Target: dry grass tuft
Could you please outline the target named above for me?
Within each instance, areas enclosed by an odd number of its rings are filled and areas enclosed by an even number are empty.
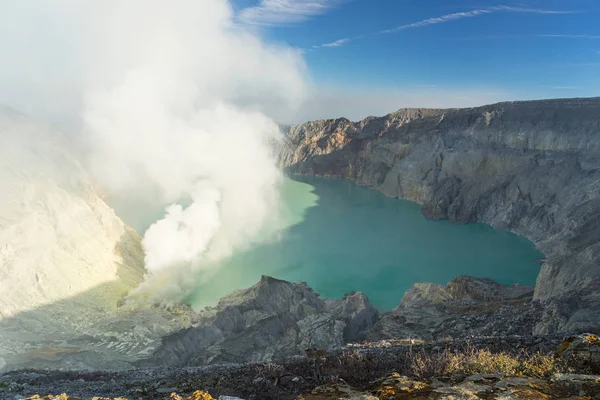
[[[418,353],[409,355],[410,359],[409,363],[412,374],[419,378],[428,378],[438,376],[462,374],[462,375],[485,374],[499,373],[511,376],[520,376],[525,375],[529,376],[546,377],[563,370],[561,363],[552,356],[539,353],[530,354],[522,352],[515,355],[504,352],[494,353],[488,349],[479,349],[469,346],[463,351],[452,351],[448,349],[435,353]]]

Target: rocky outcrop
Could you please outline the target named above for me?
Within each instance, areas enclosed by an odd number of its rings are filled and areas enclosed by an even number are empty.
[[[309,348],[330,349],[342,347],[345,343],[363,339],[367,329],[372,327],[377,318],[377,312],[362,293],[353,293],[340,300],[324,300],[304,284],[296,284],[263,276],[260,282],[248,289],[238,291],[221,299],[216,307],[208,307],[199,313],[198,322],[189,328],[166,337],[150,362],[158,361],[163,365],[193,366],[214,363],[241,362],[253,362],[279,360],[303,354]]]
[[[406,292],[400,305],[390,312],[385,314],[369,332],[367,338],[373,341],[396,338],[406,338],[434,340],[440,338],[453,338],[469,336],[485,336],[504,337],[512,335],[530,335],[533,328],[540,318],[540,309],[531,302],[535,288],[517,285],[509,286],[499,284],[489,279],[460,276],[445,285],[426,283],[418,283]]]
[[[600,337],[593,334],[585,333],[587,334],[582,334],[565,338],[556,351],[556,356],[564,358],[580,357],[587,359],[591,364],[600,365]]]
[[[531,299],[534,291],[533,287],[522,286],[517,284],[510,286],[500,284],[490,279],[482,278],[476,278],[468,276],[459,276],[446,285],[440,285],[428,283],[416,283],[410,290],[406,292],[399,307],[397,308],[408,308],[444,304],[448,304],[452,302],[469,303],[477,303],[481,304],[486,302],[505,301],[525,299]]]
[[[442,339],[463,339],[467,337],[494,337],[498,339],[514,336],[529,336],[534,326],[540,319],[540,308],[531,302],[534,288],[517,285],[507,286],[488,279],[459,276],[446,285],[416,284],[406,293],[400,305],[390,312],[379,315],[363,293],[350,293],[340,300],[323,299],[303,283],[298,284],[266,277],[249,289],[238,291],[221,299],[217,306],[205,308],[194,317],[196,322],[188,329],[166,336],[152,357],[140,365],[196,366],[219,363],[282,361],[300,355],[318,356],[323,351],[343,348],[348,342],[358,346],[365,340],[372,342],[406,338],[419,341],[434,341]]]
[[[273,397],[260,391],[253,393],[251,398],[271,399],[294,398],[300,400],[387,400],[403,399],[408,400],[475,400],[480,399],[497,400],[520,399],[549,399],[554,398],[579,400],[596,399],[600,394],[599,376],[592,375],[558,374],[545,378],[523,376],[515,377],[499,373],[475,374],[460,379],[448,380],[427,380],[410,378],[397,373],[393,373],[372,383],[367,389],[353,387],[342,380],[321,385],[308,392],[297,396]],[[199,390],[188,396],[181,396],[173,392],[167,398],[168,390],[163,393],[162,399],[181,400],[243,400],[239,397],[221,396],[216,399],[206,392]],[[37,394],[22,400],[83,400],[82,398],[63,395],[54,396],[50,395],[42,397]],[[123,397],[116,398],[94,397],[95,400],[128,400]],[[161,398],[156,395],[148,398]]]
[[[394,373],[371,384],[368,390],[354,388],[342,381],[320,386],[308,393],[298,396],[302,400],[328,400],[334,398],[338,400],[366,400],[395,399],[418,400],[470,400],[483,399],[496,400],[519,399],[549,399],[553,398],[572,399],[592,399],[600,395],[600,388],[597,381],[600,377],[595,375],[556,374],[550,377],[536,377],[526,376],[514,377],[499,373],[475,374],[453,381],[435,380],[429,381],[425,380],[413,379]]]
[[[600,150],[600,98],[501,103],[477,108],[440,110],[405,109],[380,118],[371,117],[356,123],[343,119],[315,121],[288,128],[277,150],[281,166],[293,173],[350,179],[390,196],[412,200],[423,205],[423,213],[427,218],[470,222],[479,221],[526,236],[546,255],[535,289],[534,300],[543,303],[543,315],[533,331],[538,334],[600,329]]]

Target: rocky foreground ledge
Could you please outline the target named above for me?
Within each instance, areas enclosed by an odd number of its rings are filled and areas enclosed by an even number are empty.
[[[282,399],[328,400],[341,399],[355,400],[400,399],[552,399],[598,399],[600,393],[600,337],[588,334],[569,338],[557,347],[555,341],[548,338],[534,341],[524,338],[487,339],[483,338],[442,342],[386,341],[362,344],[335,351],[312,349],[303,357],[296,357],[281,363],[259,363],[240,365],[220,365],[192,368],[167,368],[143,369],[117,373],[23,371],[6,374],[0,377],[0,399],[75,399],[105,398],[197,400]],[[62,393],[71,394],[40,397],[38,393]]]
[[[356,123],[343,118],[315,121],[286,128],[284,138],[275,149],[281,166],[291,173],[349,179],[390,196],[412,200],[423,205],[423,213],[427,218],[469,222],[485,222],[496,228],[515,232],[530,238],[547,257],[537,280],[533,299],[543,304],[542,315],[533,328],[532,333],[539,334],[577,330],[600,330],[600,98],[509,102],[467,109],[403,109],[383,117],[370,117]]]
[[[304,356],[306,349],[314,348],[329,351],[342,348],[347,344],[395,339],[431,341],[465,339],[477,337],[532,337],[531,330],[543,317],[543,309],[538,302],[532,301],[534,287],[500,285],[492,280],[465,276],[458,277],[446,285],[417,284],[406,293],[400,305],[388,313],[379,313],[362,292],[352,292],[338,300],[322,298],[304,283],[293,283],[264,276],[258,283],[247,289],[237,291],[221,299],[217,305],[197,312],[188,307],[180,306],[172,310],[157,309],[140,312],[125,310],[111,320],[96,320],[97,325],[78,335],[76,330],[69,339],[48,337],[47,330],[60,329],[50,323],[43,328],[16,327],[14,331],[37,333],[48,338],[42,343],[31,343],[26,353],[12,353],[5,370],[27,368],[77,370],[121,370],[159,366],[189,367],[230,363],[282,362],[293,357]],[[187,327],[156,336],[160,321],[171,324],[187,322]],[[562,334],[539,336],[562,338]]]
[[[465,276],[458,277],[447,285],[417,284],[406,293],[400,305],[391,312],[380,314],[362,292],[350,293],[340,300],[324,299],[304,283],[297,284],[264,276],[257,284],[250,288],[238,291],[221,299],[217,306],[204,309],[195,317],[193,326],[163,338],[162,343],[152,357],[138,365],[196,366],[219,363],[280,361],[304,354],[306,349],[313,348],[332,350],[341,348],[348,343],[403,338],[428,341],[477,337],[530,337],[533,326],[541,320],[542,312],[538,304],[532,302],[534,287],[500,285],[492,280]]]
[[[378,314],[363,293],[350,293],[340,300],[323,299],[304,283],[297,284],[264,276],[255,286],[224,297],[216,307],[208,308],[196,315],[192,327],[164,338],[152,357],[138,362],[133,370],[117,372],[97,372],[25,370],[9,372],[0,376],[0,398],[21,398],[37,394],[68,393],[76,398],[91,398],[95,396],[152,399],[170,398],[172,392],[186,399],[199,389],[214,397],[235,396],[244,399],[401,399],[550,398],[554,396],[595,396],[598,391],[600,368],[600,338],[592,334],[574,335],[565,341],[563,335],[531,336],[531,328],[540,319],[541,311],[531,300],[533,287],[501,285],[488,279],[461,276],[446,285],[418,284],[406,293],[401,304],[389,313]],[[519,397],[524,390],[535,394],[528,397]],[[504,393],[505,397],[492,397]]]

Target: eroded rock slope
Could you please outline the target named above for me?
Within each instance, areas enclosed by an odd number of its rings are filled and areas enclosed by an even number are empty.
[[[75,155],[72,138],[13,110],[0,106],[0,371],[26,367],[84,369],[117,369],[130,368],[135,360],[148,357],[166,334],[190,326],[190,310],[174,314],[165,310],[118,308],[123,296],[142,282],[145,271],[143,263],[144,254],[140,236],[121,221],[99,195],[93,182]]]
[[[84,292],[103,284],[119,281],[111,293],[106,293],[106,298],[96,299],[97,303],[116,302],[123,294],[141,281],[144,270],[139,236],[127,228],[114,212],[97,194],[90,178],[69,149],[71,140],[64,135],[19,113],[0,106],[0,317],[6,317],[25,311],[29,311]],[[124,261],[123,253],[128,250],[131,257]]]
[[[340,300],[324,299],[304,284],[297,284],[264,276],[257,284],[247,289],[237,291],[221,299],[217,306],[200,311],[198,321],[190,328],[165,337],[150,363],[160,362],[161,365],[192,366],[212,363],[249,362],[280,360],[304,354],[307,349],[333,349],[342,347],[346,343],[364,339],[367,330],[372,327],[378,318],[377,312],[362,293],[353,293]]]

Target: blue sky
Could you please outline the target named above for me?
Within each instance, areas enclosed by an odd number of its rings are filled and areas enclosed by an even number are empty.
[[[483,0],[233,0],[238,20],[243,24],[256,26],[268,40],[287,44],[303,50],[311,78],[318,90],[313,110],[305,110],[306,118],[320,117],[318,110],[328,113],[322,117],[344,115],[357,119],[372,114],[383,114],[405,106],[430,106],[435,107],[468,106],[504,100],[589,96],[600,96],[600,0],[530,0],[494,2]]]

